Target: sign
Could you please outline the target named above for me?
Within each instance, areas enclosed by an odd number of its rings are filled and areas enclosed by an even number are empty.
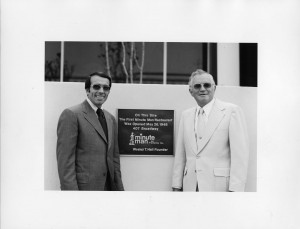
[[[118,137],[120,154],[127,155],[173,155],[174,133],[174,110],[160,110],[122,109],[118,109]]]

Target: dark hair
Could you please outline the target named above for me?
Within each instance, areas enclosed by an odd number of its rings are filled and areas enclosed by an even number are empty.
[[[91,74],[90,74],[86,80],[85,83],[85,89],[88,90],[90,88],[91,84],[91,79],[93,76],[97,76],[105,78],[109,80],[109,84],[110,88],[112,85],[112,81],[111,77],[105,74],[106,73],[99,72],[95,72]]]

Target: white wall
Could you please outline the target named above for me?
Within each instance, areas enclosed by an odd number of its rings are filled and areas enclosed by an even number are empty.
[[[239,47],[239,43],[218,43],[217,46],[217,71],[218,80],[217,84],[221,86],[226,85],[235,86],[239,86],[240,84],[240,68]]]
[[[118,109],[166,109],[175,110],[175,143],[180,117],[182,111],[196,105],[195,100],[190,96],[187,85],[150,85],[128,84],[114,84],[108,99],[103,107],[116,116]],[[81,102],[85,99],[84,83],[67,83],[45,82],[45,156],[44,160],[45,174],[45,190],[59,190],[59,182],[56,161],[56,129],[59,116],[63,109]],[[173,156],[121,156],[121,168],[124,186],[127,191],[171,191],[171,177],[173,162]],[[251,151],[247,185],[246,186],[246,191],[256,191],[256,171],[257,167],[256,163],[257,143],[257,88],[239,87],[222,87],[218,86],[216,92],[216,97],[225,101],[235,103],[242,107],[244,111],[248,125]]]

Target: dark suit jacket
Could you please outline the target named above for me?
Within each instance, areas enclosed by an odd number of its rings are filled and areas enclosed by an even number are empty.
[[[57,130],[57,153],[58,171],[62,190],[104,190],[107,173],[109,170],[111,181],[111,190],[124,190],[121,178],[119,151],[117,137],[117,127],[115,118],[108,112],[104,110],[105,117],[107,122],[108,132],[108,138],[107,140],[101,125],[95,112],[86,100],[83,103],[64,110],[59,118]]]

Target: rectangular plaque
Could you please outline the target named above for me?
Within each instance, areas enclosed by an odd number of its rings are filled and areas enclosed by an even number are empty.
[[[159,110],[137,109],[118,109],[118,137],[120,154],[127,155],[173,155],[174,131],[174,110]]]

